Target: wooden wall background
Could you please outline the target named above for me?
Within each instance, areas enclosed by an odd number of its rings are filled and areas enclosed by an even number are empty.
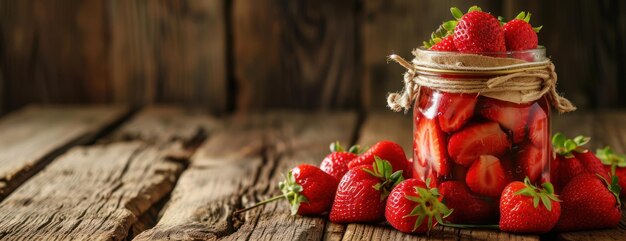
[[[331,1],[275,0],[0,0],[0,113],[31,103],[125,103],[136,106],[157,102],[197,105],[219,112],[283,108],[324,109],[349,108],[364,110],[385,108],[385,93],[400,89],[403,69],[397,65],[387,63],[385,58],[390,52],[410,57],[410,50],[421,43],[439,23],[451,17],[448,10],[451,5],[465,8],[476,3],[487,11],[510,18],[523,9],[533,12],[532,23],[545,25],[539,39],[558,66],[560,91],[582,108],[605,108],[626,107],[626,100],[619,95],[626,92],[626,2],[617,0],[586,1],[576,0],[566,2],[541,0],[520,1],[364,0]]]

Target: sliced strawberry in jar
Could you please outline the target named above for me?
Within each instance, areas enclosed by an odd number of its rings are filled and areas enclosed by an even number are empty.
[[[478,113],[485,118],[497,122],[512,133],[512,138],[514,143],[520,143],[524,140],[526,133],[526,127],[528,120],[530,105],[528,104],[517,104],[499,100],[488,98],[482,98],[479,102],[476,108]]]
[[[482,123],[470,125],[452,135],[448,143],[448,152],[453,161],[466,167],[470,166],[480,155],[489,155],[500,156],[506,152],[512,146],[506,135],[500,127],[498,123],[494,122],[488,122],[486,123]]]
[[[474,111],[477,100],[477,95],[465,94],[442,93],[439,110],[440,114],[438,118],[441,129],[445,132],[450,133],[459,130],[462,126],[466,124],[469,119],[473,116]]]
[[[528,136],[530,141],[537,147],[542,148],[546,148],[547,143],[549,139],[549,133],[548,120],[546,112],[537,104],[534,104],[530,111],[530,116],[528,128]]]
[[[502,191],[510,181],[506,174],[504,169],[497,157],[489,155],[483,155],[471,165],[466,176],[466,182],[469,188],[474,192],[483,195],[493,197],[497,197],[501,195]]]
[[[444,176],[449,173],[448,161],[445,144],[446,144],[446,137],[437,124],[436,119],[421,118],[416,128],[415,133],[414,142],[417,160],[415,161],[421,163],[418,165],[429,165],[438,175]]]
[[[541,148],[537,147],[531,143],[525,143],[520,149],[518,157],[518,162],[521,167],[525,176],[529,178],[532,182],[536,182],[540,176],[544,168],[547,163],[548,150],[545,148]]]

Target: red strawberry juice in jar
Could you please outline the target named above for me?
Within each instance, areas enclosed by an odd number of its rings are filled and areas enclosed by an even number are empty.
[[[424,180],[429,179],[437,185],[450,181],[456,181],[465,184],[467,193],[495,206],[492,210],[493,219],[463,221],[473,223],[496,222],[499,196],[506,185],[513,181],[523,181],[527,176],[535,185],[550,180],[550,161],[552,154],[550,138],[550,106],[547,96],[524,103],[515,103],[490,97],[477,93],[452,93],[421,86],[419,98],[415,100],[413,108],[413,147],[414,177]],[[490,78],[498,76],[498,72],[482,71],[478,73],[439,72],[421,71],[420,75],[437,77],[444,80],[463,81],[478,78]],[[531,62],[545,60],[545,49],[541,47],[534,50],[504,53],[495,55],[499,57],[520,59]],[[435,58],[441,55],[448,55],[456,53],[416,50]],[[458,210],[471,207],[471,205],[454,207],[455,212],[471,214],[472,210]]]

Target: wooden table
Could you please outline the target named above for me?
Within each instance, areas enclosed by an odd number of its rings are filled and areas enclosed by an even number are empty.
[[[282,174],[298,163],[318,164],[328,151],[327,146],[332,141],[338,140],[345,144],[370,145],[381,139],[397,141],[410,151],[412,125],[409,117],[391,112],[371,113],[362,116],[354,112],[310,112],[276,111],[268,113],[238,114],[216,118],[202,112],[168,106],[150,107],[139,110],[113,106],[64,106],[60,107],[30,107],[0,118],[0,240],[60,239],[71,240],[215,240],[425,240],[429,239],[528,240],[559,238],[566,240],[626,240],[626,219],[622,219],[619,229],[588,232],[551,234],[545,236],[517,235],[485,230],[462,230],[438,227],[430,237],[407,235],[396,231],[386,225],[356,224],[341,225],[328,222],[325,217],[290,217],[286,203],[274,203],[237,216],[231,215],[233,211],[278,193],[276,185]],[[553,117],[553,131],[561,131],[569,135],[582,134],[592,136],[592,148],[610,145],[618,152],[626,152],[626,111],[576,113]]]

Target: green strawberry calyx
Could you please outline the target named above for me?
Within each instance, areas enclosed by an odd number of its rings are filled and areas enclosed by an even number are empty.
[[[450,10],[454,18],[454,20],[447,21],[443,23],[439,26],[435,32],[431,33],[431,38],[427,41],[423,41],[423,48],[430,49],[434,45],[442,41],[446,37],[454,33],[454,29],[458,23],[458,21],[465,15],[457,8],[453,6]],[[473,6],[468,9],[467,13],[474,11],[483,11],[479,6]]]
[[[408,215],[407,215],[402,218],[417,216],[417,219],[412,230],[414,231],[423,224],[424,220],[426,219],[428,223],[428,231],[433,227],[433,219],[438,223],[443,223],[443,218],[450,216],[453,210],[448,208],[444,203],[440,201],[441,194],[439,192],[437,188],[424,188],[415,186],[415,189],[419,196],[405,195],[405,198],[418,204]],[[426,186],[430,187],[430,179],[426,179]]]
[[[580,135],[573,139],[569,139],[564,135],[560,133],[556,133],[552,139],[553,148],[555,153],[565,157],[570,158],[574,157],[572,153],[574,151],[580,153],[584,153],[588,151],[588,149],[583,147],[582,146],[588,143],[592,138]]]
[[[611,167],[611,174],[615,176],[616,168],[618,167],[622,168],[626,168],[626,155],[622,154],[616,154],[611,148],[607,146],[606,148],[596,150],[596,156],[600,159],[603,164]]]
[[[392,173],[393,168],[389,161],[380,159],[378,156],[375,156],[375,161],[372,165],[372,169],[367,168],[363,168],[362,170],[379,179],[380,179],[380,182],[372,186],[376,190],[380,192],[381,194],[380,200],[385,200],[395,186],[404,180],[403,175],[402,169]]]
[[[308,199],[300,193],[303,191],[303,187],[297,183],[293,174],[290,170],[287,175],[283,181],[279,182],[279,188],[282,193],[284,198],[287,199],[291,207],[291,214],[294,215],[296,214],[299,208],[301,203],[308,202]]]
[[[621,205],[620,197],[621,187],[620,187],[618,182],[618,178],[615,174],[611,176],[611,180],[610,184],[608,180],[607,180],[602,176],[596,173],[596,177],[597,175],[603,182],[605,186],[606,184],[607,189],[613,194],[616,199],[616,206],[619,208]]]
[[[296,181],[293,175],[292,171],[289,171],[286,176],[284,174],[284,180],[279,182],[278,185],[283,195],[278,195],[265,200],[261,201],[257,203],[252,206],[238,210],[232,213],[235,215],[244,212],[277,200],[285,199],[289,202],[291,209],[291,215],[296,215],[301,203],[308,202],[308,199],[300,193],[303,191],[303,187],[298,183]]]
[[[521,20],[527,23],[529,23],[530,22],[531,14],[530,12],[526,12],[522,11],[514,18],[520,20]],[[535,32],[538,33],[542,29],[543,25],[542,25],[538,27],[532,27]]]
[[[346,151],[343,146],[342,147],[339,141],[335,141],[330,144],[329,148],[331,152],[331,153],[338,152],[346,152]],[[362,150],[361,149],[359,145],[354,145],[350,147],[347,152],[350,153],[357,154],[357,155],[361,153]]]
[[[538,208],[540,201],[548,211],[552,211],[552,201],[560,202],[561,201],[558,197],[554,192],[554,188],[552,184],[548,182],[543,183],[542,186],[544,188],[539,188],[533,185],[528,177],[524,178],[524,183],[526,187],[516,192],[515,191],[515,195],[521,195],[525,196],[532,197],[533,203],[534,208]]]

